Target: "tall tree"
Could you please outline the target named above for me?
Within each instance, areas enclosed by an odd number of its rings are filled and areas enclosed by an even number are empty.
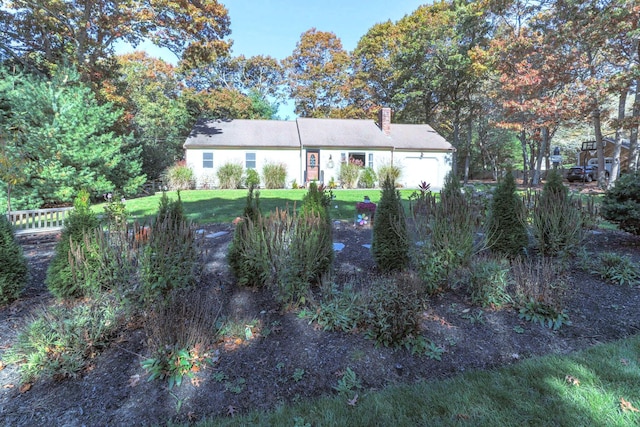
[[[132,138],[115,135],[112,128],[121,115],[120,111],[114,110],[111,104],[99,105],[90,89],[79,81],[79,73],[63,68],[56,72],[51,81],[23,75],[14,75],[2,70],[2,79],[11,83],[2,87],[3,91],[0,95],[12,113],[1,118],[0,131],[3,137],[4,153],[15,164],[23,163],[23,179],[14,185],[12,194],[18,208],[36,208],[46,204],[66,203],[72,201],[78,190],[85,189],[96,195],[119,188],[124,194],[134,194],[145,180],[138,157],[141,151],[132,146]],[[0,184],[7,190],[6,182]]]
[[[189,66],[208,61],[229,49],[229,43],[222,38],[230,34],[228,13],[224,6],[216,0],[78,0],[67,1],[49,0],[14,0],[10,2],[4,2],[0,12],[0,51],[3,56],[34,64],[41,60],[48,64],[58,64],[66,57],[71,58],[73,63],[82,70],[92,71],[103,60],[112,56],[115,43],[121,41],[137,46],[143,39],[149,39],[159,46],[169,48]]]
[[[289,83],[289,96],[294,99],[296,113],[304,117],[331,117],[339,114],[340,110],[346,107],[346,101],[349,90],[348,85],[349,81],[348,70],[350,62],[348,53],[343,49],[341,41],[334,33],[319,31],[313,28],[301,34],[301,39],[296,45],[293,54],[284,60],[284,65]]]
[[[162,173],[177,160],[181,159],[183,154],[182,146],[195,120],[189,116],[184,100],[181,96],[183,87],[172,65],[161,60],[153,58],[142,52],[136,52],[117,57],[121,76],[116,84],[124,85],[124,97],[128,102],[123,106],[129,123],[128,129],[133,131],[136,145],[140,147],[144,173],[151,179],[159,178]]]

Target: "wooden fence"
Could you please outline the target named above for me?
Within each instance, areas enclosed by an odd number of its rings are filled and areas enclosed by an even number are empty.
[[[16,234],[23,234],[54,231],[62,229],[65,219],[74,207],[65,207],[63,208],[39,209],[31,210],[12,211],[6,215],[9,221],[14,227]]]

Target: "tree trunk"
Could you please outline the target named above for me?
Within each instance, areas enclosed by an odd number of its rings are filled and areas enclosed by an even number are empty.
[[[640,124],[640,77],[638,77],[635,82],[635,96],[632,111],[632,117],[635,123],[630,130],[629,153],[628,166],[629,172],[635,172],[638,168],[638,156],[639,152],[638,141],[638,136]]]
[[[526,132],[523,130],[521,130],[519,138],[521,143],[523,162],[523,185],[529,185],[528,178],[528,168],[527,170],[528,163],[528,159],[526,139]]]
[[[623,130],[623,126],[625,119],[625,111],[628,89],[626,86],[621,92],[619,96],[618,111],[618,125],[616,129],[613,156],[613,163],[611,168],[609,180],[607,184],[607,188],[611,188],[614,184],[620,171],[620,157],[622,145]]]
[[[545,156],[547,146],[549,137],[549,130],[546,126],[541,128],[541,140],[537,155],[535,169],[532,182],[533,185],[538,185],[540,182],[542,163]]]
[[[472,138],[473,122],[470,116],[467,121],[467,126],[466,149],[466,153],[467,153],[465,161],[464,170],[464,184],[468,184],[470,165]]]

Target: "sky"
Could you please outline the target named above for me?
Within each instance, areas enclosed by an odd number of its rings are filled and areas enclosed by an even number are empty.
[[[314,27],[319,31],[333,32],[342,42],[344,49],[348,51],[354,50],[360,38],[375,24],[390,20],[394,22],[411,13],[427,1],[421,0],[225,0],[221,2],[227,7],[231,24],[231,34],[229,39],[234,40],[231,55],[236,56],[243,55],[247,57],[260,55],[271,56],[280,60],[291,55],[302,33]],[[145,50],[149,55],[161,58],[175,64],[177,58],[168,51],[159,49],[149,43],[138,46],[138,50]],[[284,118],[293,118],[293,106],[290,102],[280,108],[279,115]],[[118,49],[118,53],[124,53],[127,49]]]

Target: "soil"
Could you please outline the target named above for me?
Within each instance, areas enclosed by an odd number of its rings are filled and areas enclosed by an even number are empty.
[[[493,368],[543,354],[565,354],[640,332],[640,287],[617,286],[603,282],[595,276],[576,269],[571,272],[565,307],[572,323],[556,331],[521,320],[514,309],[490,310],[473,307],[463,291],[448,291],[432,298],[421,320],[422,333],[444,351],[440,361],[402,349],[380,347],[360,334],[325,331],[292,311],[282,311],[267,291],[236,287],[225,265],[225,252],[234,231],[230,223],[203,227],[207,234],[227,232],[205,239],[208,252],[203,286],[222,300],[227,316],[241,324],[253,324],[253,338],[218,343],[219,360],[196,374],[192,380],[170,390],[166,381],[149,381],[140,363],[148,354],[144,329],[133,323],[76,378],[40,379],[27,389],[21,386],[17,367],[11,364],[0,371],[0,419],[4,425],[19,426],[48,425],[81,426],[152,425],[168,421],[189,422],[208,417],[227,417],[255,409],[270,410],[285,402],[293,402],[336,393],[334,388],[348,367],[361,379],[364,392],[396,384],[450,377],[469,370]],[[14,343],[19,328],[29,320],[33,311],[54,301],[42,282],[58,237],[55,233],[19,237],[31,268],[31,282],[19,300],[0,309],[0,355]],[[345,247],[335,255],[336,284],[355,279],[364,284],[378,274],[368,248],[372,235],[370,228],[355,228],[353,224],[334,223],[334,241],[344,243]],[[590,252],[609,251],[625,254],[640,262],[640,238],[623,232],[596,230],[587,235],[585,245]],[[482,310],[481,322],[470,315]]]

